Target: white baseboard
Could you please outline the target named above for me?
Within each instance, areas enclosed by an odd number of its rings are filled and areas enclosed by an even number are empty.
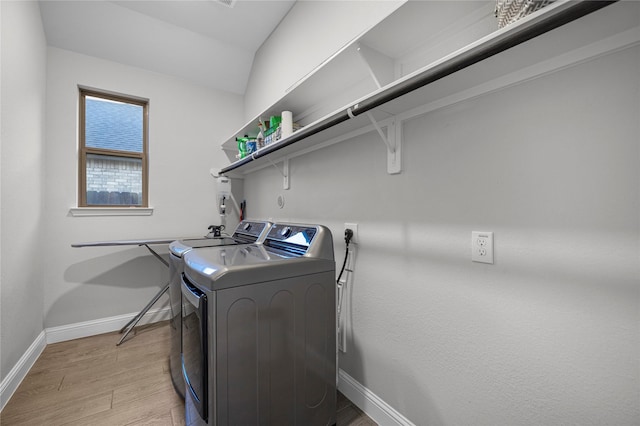
[[[128,314],[62,326],[48,328],[42,331],[0,384],[0,410],[2,410],[45,348],[47,344],[56,343],[120,330],[137,315],[136,313]],[[138,325],[148,324],[169,319],[171,315],[170,307],[163,308],[149,311],[139,320]]]
[[[48,344],[71,340],[120,330],[122,328],[138,314],[135,313],[122,315],[61,326],[48,328],[46,330],[46,341]],[[170,307],[165,307],[160,309],[150,310],[143,316],[138,325],[147,324],[169,319],[171,315]]]
[[[339,370],[339,374],[338,389],[354,404],[359,408],[380,426],[415,426],[413,423],[371,391],[365,387],[343,370]]]
[[[46,334],[44,329],[38,336],[0,384],[0,411],[3,409],[24,378],[32,367],[46,346]]]

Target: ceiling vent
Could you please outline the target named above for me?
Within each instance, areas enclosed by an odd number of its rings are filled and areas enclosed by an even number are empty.
[[[229,8],[233,8],[237,0],[211,0],[215,3],[225,6]]]

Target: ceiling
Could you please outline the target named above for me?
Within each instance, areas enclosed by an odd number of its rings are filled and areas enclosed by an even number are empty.
[[[293,6],[296,0],[170,0],[80,1],[40,0],[40,7],[47,43],[52,46],[160,73],[176,76],[209,87],[244,95],[255,53]],[[222,3],[233,3],[231,7]]]

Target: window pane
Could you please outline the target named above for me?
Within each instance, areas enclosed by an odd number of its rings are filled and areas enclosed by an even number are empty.
[[[87,205],[142,205],[142,159],[92,154],[87,154],[86,163],[86,195]]]
[[[85,101],[85,147],[136,152],[143,153],[143,106],[86,96]]]

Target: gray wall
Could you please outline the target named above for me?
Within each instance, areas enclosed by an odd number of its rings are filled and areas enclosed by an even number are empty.
[[[208,172],[212,168],[218,170],[228,161],[217,144],[219,134],[228,135],[241,124],[242,100],[240,96],[210,89],[178,79],[46,46],[38,3],[2,1],[0,10],[2,14],[2,136],[1,253],[0,378],[4,380],[43,329],[105,319],[138,312],[164,284],[169,276],[166,269],[142,247],[75,249],[69,245],[77,242],[145,238],[163,238],[205,235],[208,225],[219,223],[214,198],[214,182]],[[69,209],[77,206],[77,117],[78,85],[136,95],[150,99],[149,186],[152,216],[72,217]],[[230,214],[227,222],[232,227],[237,219]],[[158,247],[160,253],[166,253],[166,247]]]
[[[46,44],[37,2],[13,2],[1,1],[0,5],[1,23],[1,90],[2,95],[1,126],[0,275],[0,380],[4,379],[11,369],[43,330],[43,240],[44,152],[46,57]]]
[[[386,175],[386,150],[375,132],[290,160],[291,189],[283,192],[281,175],[271,166],[246,176],[244,191],[253,216],[328,225],[333,230],[338,262],[343,259],[343,222],[358,222],[360,242],[346,310],[350,324],[347,353],[340,356],[340,367],[416,424],[533,425],[550,424],[636,424],[640,422],[639,322],[640,152],[640,48],[634,47],[404,122],[404,169],[401,175]],[[474,230],[495,232],[495,265],[471,263],[471,234]],[[284,194],[285,208],[277,208],[276,195]]]
[[[229,134],[239,127],[242,113],[242,100],[240,96],[202,87],[183,80],[56,48],[48,47],[47,100],[46,216],[45,263],[46,269],[44,311],[45,327],[60,326],[138,312],[168,280],[168,271],[142,247],[70,248],[76,242],[148,238],[165,238],[206,235],[208,225],[219,223],[214,197],[214,180],[208,172],[212,168],[219,170],[227,159],[217,144],[218,134]],[[77,113],[78,85],[132,95],[149,99],[149,205],[154,208],[152,216],[74,217],[69,214],[69,208],[77,205]],[[167,253],[167,246],[156,246],[161,253]],[[163,307],[163,300],[154,307]]]

